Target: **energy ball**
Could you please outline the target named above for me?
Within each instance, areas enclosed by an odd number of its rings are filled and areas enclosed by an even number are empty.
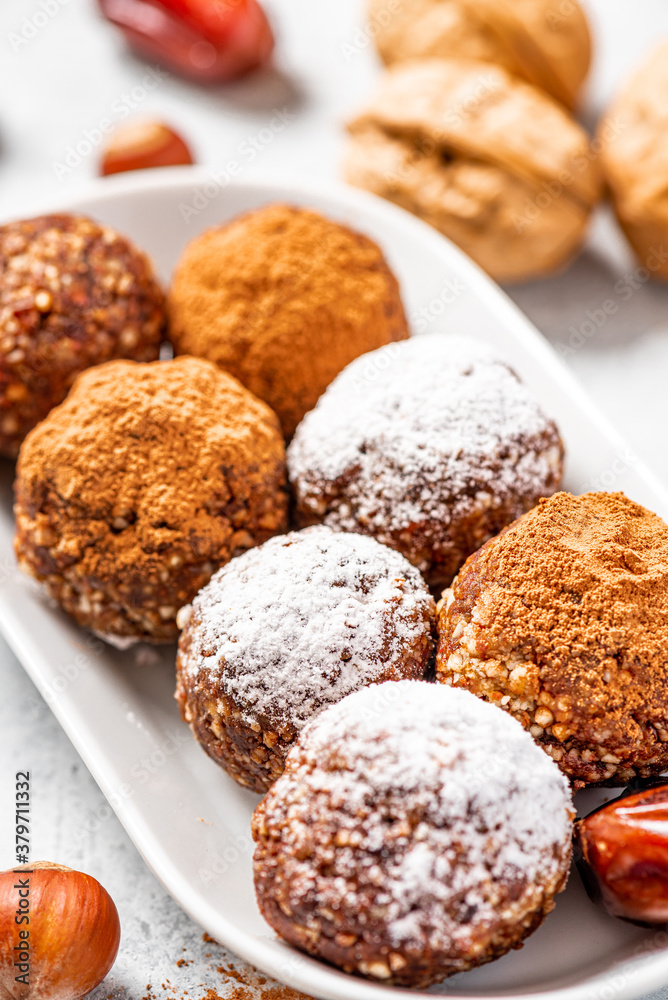
[[[287,758],[285,770],[256,810],[253,819],[255,888],[261,912],[273,929],[290,943],[343,969],[389,985],[426,988],[447,976],[476,967],[517,948],[553,908],[555,894],[563,889],[568,875],[574,814],[567,780],[511,717],[467,693],[412,680],[367,687],[324,711],[305,728]]]
[[[130,241],[113,230],[84,217],[62,214],[17,221],[0,227],[0,454],[14,458],[26,433],[64,399],[79,371],[118,357],[150,362],[157,359],[166,321],[164,299],[148,259]]]
[[[219,228],[209,230],[189,243],[176,269],[169,300],[171,338],[176,352],[205,357],[227,370],[276,411],[287,438],[339,371],[358,355],[409,335],[397,281],[378,246],[371,240],[314,212],[277,203],[244,215]]]
[[[542,89],[572,109],[576,104],[591,62],[591,40],[586,15],[577,0],[529,0],[500,3],[495,0],[394,0],[388,11],[388,0],[369,0],[369,20],[381,58],[387,63],[427,57],[475,59],[498,64],[513,75]]]
[[[176,615],[224,562],[287,528],[284,443],[275,414],[235,380],[205,360],[189,358],[146,364],[117,360],[81,373],[66,400],[29,434],[20,450],[16,483],[16,551],[19,562],[77,622],[118,644],[139,640],[167,642],[177,637]]]
[[[539,504],[471,557],[444,596],[439,617],[437,680],[466,689],[515,716],[578,787],[588,783],[624,784],[635,776],[647,776],[668,770],[668,524],[621,493],[592,493],[581,496],[560,493]]]
[[[223,567],[178,618],[184,626],[177,659],[177,696],[183,717],[206,752],[241,784],[263,793],[283,771],[286,755],[302,728],[322,709],[363,686],[381,681],[422,678],[431,660],[436,607],[419,572],[398,553],[363,535],[337,533],[321,525],[272,539]]]
[[[541,277],[564,267],[577,254],[602,187],[596,154],[584,129],[548,94],[491,63],[453,58],[425,59],[399,63],[383,73],[374,96],[348,126],[350,136],[344,163],[345,180],[370,191],[413,213],[451,239],[498,282],[520,282]]]
[[[346,368],[301,423],[288,450],[288,471],[295,497],[297,518],[302,524],[322,522],[336,529],[366,533],[399,550],[423,573],[431,587],[447,586],[468,555],[545,495],[557,490],[562,476],[563,447],[556,427],[507,364],[497,359],[481,342],[455,335],[425,334],[361,357]]]

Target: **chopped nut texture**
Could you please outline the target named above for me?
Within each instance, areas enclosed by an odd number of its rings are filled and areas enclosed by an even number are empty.
[[[119,357],[149,362],[157,358],[165,326],[164,298],[148,259],[123,236],[82,216],[50,215],[0,226],[0,454],[15,456],[26,433],[63,400],[78,373],[91,366]]]

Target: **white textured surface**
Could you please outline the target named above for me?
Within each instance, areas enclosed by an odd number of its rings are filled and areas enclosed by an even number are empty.
[[[207,92],[167,77],[154,90],[130,92],[141,85],[147,70],[126,54],[120,41],[97,17],[93,0],[13,0],[0,8],[0,86],[4,98],[0,112],[0,216],[14,215],[29,201],[57,201],[76,191],[95,172],[95,153],[89,155],[59,182],[52,165],[105,119],[119,121],[130,112],[162,114],[192,139],[199,161],[209,163],[220,180],[232,160],[240,165],[240,177],[293,169],[326,178],[336,175],[340,145],[339,124],[366,94],[376,71],[367,38],[359,31],[362,0],[273,0],[269,3],[278,30],[281,74],[266,74],[222,91]],[[227,993],[216,970],[219,951],[201,942],[201,933],[161,889],[140,858],[47,707],[5,646],[0,644],[0,860],[13,863],[10,817],[14,770],[28,765],[33,773],[33,856],[57,859],[101,876],[119,904],[125,933],[121,954],[110,981],[93,996],[140,1000],[149,981],[159,994],[166,978],[197,1000],[207,992],[200,983]],[[628,440],[631,448],[598,478],[600,487],[613,488],[616,475],[640,456],[668,483],[668,453],[663,442],[666,410],[665,375],[668,365],[668,289],[649,285],[635,267],[606,211],[598,214],[587,253],[563,276],[512,291],[513,297],[557,346]],[[668,35],[668,7],[663,0],[590,0],[599,51],[585,120],[590,124],[618,81],[657,35]],[[41,11],[41,3],[58,12],[14,53],[11,38]],[[444,304],[439,299],[426,307],[428,320],[441,321]],[[601,1000],[614,1000],[616,986],[613,980]],[[174,962],[182,956],[194,964],[177,970]],[[615,310],[608,316],[602,306],[610,300]],[[9,567],[0,566],[4,580]]]

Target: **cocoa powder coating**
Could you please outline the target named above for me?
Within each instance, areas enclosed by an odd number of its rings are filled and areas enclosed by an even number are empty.
[[[276,415],[238,383],[208,362],[190,357],[144,365],[116,360],[80,375],[66,401],[29,435],[20,452],[16,485],[17,554],[22,567],[35,576],[78,622],[107,636],[166,641],[177,636],[175,617],[180,606],[189,602],[220,565],[244,550],[287,528],[284,446]]]
[[[370,239],[313,212],[277,204],[246,214],[219,228],[208,230],[190,243],[177,266],[169,299],[170,333],[176,352],[206,357],[230,372],[278,413],[285,435],[290,437],[304,414],[311,409],[334,376],[359,355],[409,335],[397,283],[379,247]]]
[[[560,492],[542,502],[471,556],[445,595],[440,611],[437,677],[447,684],[467,688],[513,713],[576,782],[624,783],[635,775],[658,773],[668,768],[668,524],[621,493],[593,493],[577,497]]]

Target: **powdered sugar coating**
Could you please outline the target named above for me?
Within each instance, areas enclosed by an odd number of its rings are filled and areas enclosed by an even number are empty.
[[[398,553],[365,536],[339,533],[321,525],[274,538],[227,563],[197,596],[188,615],[187,643],[182,643],[180,669],[192,679],[214,684],[219,694],[229,696],[247,724],[270,720],[275,726],[301,729],[322,707],[334,703],[361,686],[380,679],[422,675],[431,649],[435,605],[420,574]],[[410,656],[423,648],[426,652],[412,660]]]
[[[265,916],[286,937],[342,966],[385,979],[422,984],[487,960],[512,946],[506,935],[529,933],[552,906],[552,897],[563,885],[569,865],[573,815],[569,785],[555,765],[508,714],[462,691],[408,681],[365,688],[322,713],[305,728],[288,757],[285,771],[258,808],[254,818],[256,885]],[[405,967],[427,956],[437,978],[408,979]],[[287,932],[282,915],[292,913],[295,923],[309,932],[303,941]],[[348,935],[350,962],[336,961],[337,935]]]
[[[450,334],[427,334],[382,348],[356,359],[335,380],[299,426],[288,450],[288,468],[302,524],[318,520],[342,530],[361,531],[397,547],[435,583],[447,583],[466,556],[494,533],[559,486],[563,452],[557,429],[506,363],[497,359],[481,342]]]

